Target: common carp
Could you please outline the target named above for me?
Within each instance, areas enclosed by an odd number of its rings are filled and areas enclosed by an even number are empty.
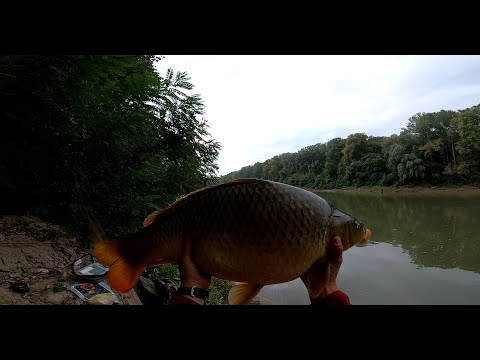
[[[134,235],[121,239],[102,241],[94,244],[93,254],[99,262],[109,266],[109,284],[119,292],[127,292],[134,287],[148,265],[161,263],[178,262],[183,240],[190,239],[192,243],[192,259],[200,269],[216,278],[238,282],[229,293],[229,304],[246,304],[254,298],[264,285],[287,282],[300,277],[312,298],[319,297],[329,277],[329,267],[326,256],[330,240],[335,234],[341,237],[344,251],[357,244],[364,244],[373,234],[360,221],[334,207],[321,197],[309,191],[277,182],[255,179],[239,179],[194,191],[161,210],[155,211],[145,219],[143,228]]]

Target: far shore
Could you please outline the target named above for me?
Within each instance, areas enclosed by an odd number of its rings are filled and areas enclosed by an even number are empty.
[[[345,193],[360,192],[383,193],[423,193],[427,194],[440,193],[451,193],[474,194],[480,194],[480,187],[471,186],[451,187],[444,187],[440,186],[436,187],[423,187],[418,186],[414,187],[366,187],[350,188],[328,189],[306,189],[313,192],[323,192],[340,193],[347,192]]]

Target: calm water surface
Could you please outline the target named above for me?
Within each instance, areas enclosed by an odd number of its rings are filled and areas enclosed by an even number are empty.
[[[372,230],[373,236],[366,246],[352,248],[344,253],[344,261],[337,282],[340,288],[348,294],[353,304],[450,304],[454,305],[467,304],[480,305],[480,195],[452,194],[392,194],[370,193],[327,193],[319,192],[318,194],[341,210],[356,217]],[[268,303],[293,305],[309,303],[307,291],[300,279],[291,282],[264,287],[258,295]]]

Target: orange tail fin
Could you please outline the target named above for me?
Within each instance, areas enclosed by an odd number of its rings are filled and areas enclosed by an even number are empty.
[[[93,245],[93,256],[95,256],[99,262],[109,267],[109,274],[108,281],[111,287],[116,290],[125,293],[131,290],[135,286],[145,269],[145,266],[141,266],[129,263],[126,259],[122,257],[119,251],[119,244],[120,240],[111,240],[107,241],[102,241]]]

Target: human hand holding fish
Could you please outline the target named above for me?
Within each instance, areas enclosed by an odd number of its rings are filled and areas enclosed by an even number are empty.
[[[315,298],[310,297],[311,305],[328,304],[351,305],[348,295],[339,289],[337,285],[337,277],[343,261],[343,246],[340,237],[335,236],[332,241],[328,250],[328,261],[330,265],[330,274],[329,279],[319,297]]]

